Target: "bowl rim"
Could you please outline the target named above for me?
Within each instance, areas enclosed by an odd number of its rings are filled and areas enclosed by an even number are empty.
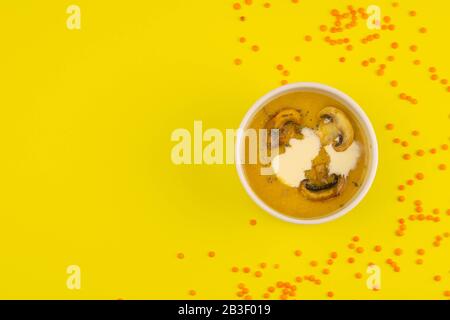
[[[378,143],[374,129],[368,117],[361,107],[349,96],[340,90],[324,84],[315,82],[297,82],[279,87],[267,93],[255,102],[245,115],[239,127],[235,149],[235,164],[239,178],[247,193],[254,202],[261,208],[273,216],[284,221],[296,224],[311,225],[329,222],[337,219],[345,215],[357,206],[367,194],[372,185],[375,178],[378,166]],[[274,209],[268,205],[253,191],[248,182],[241,161],[242,157],[241,153],[243,138],[243,131],[245,130],[255,114],[265,105],[276,98],[284,94],[297,91],[305,91],[310,90],[321,91],[333,95],[344,102],[345,105],[358,116],[360,121],[366,132],[369,144],[371,145],[372,156],[369,163],[367,175],[365,181],[360,190],[354,198],[343,207],[336,212],[323,217],[308,219],[297,218],[286,215]]]

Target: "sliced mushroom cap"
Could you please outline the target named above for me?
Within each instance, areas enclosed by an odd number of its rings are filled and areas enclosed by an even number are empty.
[[[321,140],[321,144],[325,146],[326,145],[332,144],[334,149],[339,152],[345,151],[352,143],[354,139],[354,131],[351,123],[345,114],[345,113],[338,109],[333,107],[326,107],[319,112],[320,121],[317,132]]]
[[[345,178],[334,174],[328,177],[327,182],[317,182],[307,179],[303,180],[299,187],[300,191],[308,200],[317,201],[322,201],[330,199],[335,197],[339,195],[342,191],[345,184]]]
[[[301,112],[295,109],[289,108],[280,111],[267,122],[266,127],[268,130],[275,129],[279,129],[279,145],[286,145],[289,141],[292,138],[301,136],[301,129],[302,117]],[[272,147],[276,147],[275,145]]]

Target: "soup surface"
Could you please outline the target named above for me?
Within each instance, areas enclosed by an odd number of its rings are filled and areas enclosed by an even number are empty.
[[[310,148],[317,147],[318,153],[312,161],[305,161],[309,168],[302,167],[305,163],[304,159],[299,159],[297,154],[297,161],[278,161],[273,158],[270,164],[263,164],[259,162],[255,164],[243,163],[245,173],[251,187],[261,200],[274,209],[286,215],[298,218],[308,219],[322,217],[332,214],[351,200],[357,193],[365,178],[368,160],[368,144],[362,129],[355,116],[343,105],[331,97],[319,93],[299,91],[283,95],[265,105],[254,117],[250,123],[249,128],[256,129],[279,129],[279,144],[268,143],[269,150],[277,148],[280,157],[294,150],[295,144],[302,144]],[[261,168],[278,168],[273,165],[276,160],[282,165],[288,163],[298,165],[297,176],[289,180],[282,176],[283,170],[273,170],[272,174],[262,174]],[[359,156],[351,158],[354,163],[348,173],[342,174],[332,168],[337,166],[330,157],[354,154],[355,148]],[[340,165],[348,165],[347,158],[340,159]],[[250,151],[248,142],[246,148],[246,155]],[[343,129],[345,125],[351,129]],[[312,139],[310,144],[306,139]]]

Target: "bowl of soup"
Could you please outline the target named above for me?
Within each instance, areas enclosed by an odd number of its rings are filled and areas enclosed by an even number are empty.
[[[239,178],[250,197],[261,208],[272,215],[287,222],[302,224],[316,224],[331,221],[346,214],[361,202],[369,190],[375,177],[378,163],[378,149],[376,135],[369,119],[361,107],[348,95],[332,87],[320,83],[302,82],[282,86],[268,93],[258,100],[249,110],[242,121],[237,135],[236,150],[236,165]]]

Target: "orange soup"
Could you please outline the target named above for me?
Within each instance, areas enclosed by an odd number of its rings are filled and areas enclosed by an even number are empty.
[[[360,123],[348,108],[331,97],[319,93],[299,91],[283,95],[269,102],[255,114],[249,125],[251,129],[265,129],[278,133],[277,143],[267,142],[268,149],[279,153],[271,159],[270,164],[243,164],[244,171],[250,186],[259,198],[272,208],[286,215],[303,219],[310,219],[322,217],[332,214],[349,202],[357,193],[366,176],[368,161],[368,144]],[[271,173],[262,174],[262,168],[271,168]],[[246,153],[250,152],[247,144]]]

